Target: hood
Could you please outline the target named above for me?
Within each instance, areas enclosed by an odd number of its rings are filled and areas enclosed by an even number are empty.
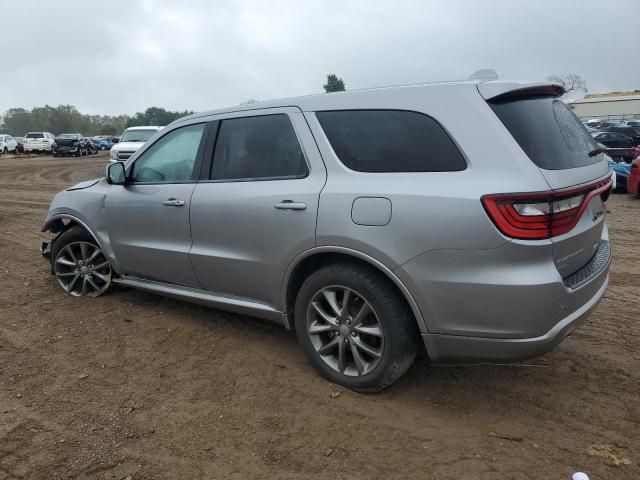
[[[81,182],[71,187],[66,189],[66,191],[71,191],[85,189],[90,187],[94,185],[100,181],[99,177],[98,179],[95,179]]]
[[[146,142],[122,142],[113,145],[112,149],[116,151],[136,151],[142,147],[145,143]]]

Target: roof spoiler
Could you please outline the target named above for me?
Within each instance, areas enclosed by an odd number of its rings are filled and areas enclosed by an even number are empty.
[[[563,86],[557,83],[547,82],[536,83],[528,82],[522,82],[491,81],[479,83],[477,86],[479,92],[485,100],[498,101],[522,96],[539,95],[553,96],[558,97],[565,93]]]

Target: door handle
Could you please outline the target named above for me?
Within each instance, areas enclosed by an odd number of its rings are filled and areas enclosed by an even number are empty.
[[[291,200],[284,200],[284,201],[274,204],[275,209],[288,210],[305,210],[308,206],[304,203],[299,202],[295,202]]]
[[[166,200],[161,203],[165,206],[177,207],[181,207],[185,205],[185,201],[183,200],[179,200],[174,198],[170,198]]]

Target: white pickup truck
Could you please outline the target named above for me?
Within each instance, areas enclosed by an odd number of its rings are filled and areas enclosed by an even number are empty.
[[[139,126],[135,127],[131,127],[126,129],[120,138],[119,142],[112,147],[110,151],[110,161],[112,162],[125,161],[133,155],[136,151],[142,147],[147,140],[164,127],[160,126]]]

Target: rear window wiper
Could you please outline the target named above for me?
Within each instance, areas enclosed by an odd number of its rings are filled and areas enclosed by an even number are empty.
[[[592,150],[588,153],[589,158],[590,157],[593,157],[598,155],[604,152],[606,150],[602,148],[597,148]]]

